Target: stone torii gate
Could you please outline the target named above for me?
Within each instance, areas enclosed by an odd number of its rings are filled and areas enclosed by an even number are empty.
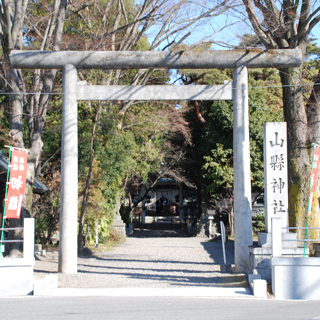
[[[248,108],[248,83],[247,68],[286,68],[299,67],[302,62],[302,55],[300,50],[289,49],[285,50],[246,50],[195,52],[128,52],[79,52],[75,51],[61,52],[31,51],[12,51],[10,56],[12,67],[24,69],[63,69],[62,146],[61,195],[59,263],[59,272],[66,273],[77,273],[77,226],[78,204],[78,143],[77,100],[211,100],[226,100],[233,99],[234,128],[233,133],[234,180],[235,267],[237,272],[247,272],[249,260],[248,246],[252,244],[251,182],[250,177],[249,123]],[[233,84],[229,83],[222,86],[88,86],[77,83],[77,69],[138,69],[140,68],[195,69],[233,68]]]

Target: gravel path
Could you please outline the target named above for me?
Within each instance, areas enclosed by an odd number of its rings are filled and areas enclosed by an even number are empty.
[[[246,280],[240,275],[220,273],[220,264],[223,264],[221,243],[215,242],[210,242],[206,239],[185,236],[181,230],[159,230],[146,230],[142,232],[136,230],[133,236],[127,238],[125,242],[117,246],[109,252],[100,252],[98,256],[78,257],[78,273],[73,275],[63,274],[58,274],[60,288],[110,288],[133,287],[154,287],[159,288],[189,286],[222,286],[227,287],[246,286]],[[58,267],[58,251],[47,252],[46,257],[37,257],[35,267],[35,276],[38,280],[48,274],[56,274]],[[227,263],[234,263],[233,243],[229,242],[226,249]]]

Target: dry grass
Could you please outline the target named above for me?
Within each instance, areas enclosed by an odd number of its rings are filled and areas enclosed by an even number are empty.
[[[126,240],[120,233],[115,230],[112,230],[110,233],[110,239],[107,241],[103,243],[99,243],[97,248],[96,249],[95,244],[89,244],[87,247],[91,250],[93,254],[97,254],[97,255],[102,252],[106,252],[110,251],[117,245],[125,242]]]

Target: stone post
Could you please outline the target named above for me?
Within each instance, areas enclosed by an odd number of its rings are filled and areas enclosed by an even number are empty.
[[[184,221],[183,206],[183,186],[181,182],[179,185],[179,205],[180,221],[181,225],[182,225]]]
[[[248,246],[252,245],[252,223],[251,200],[250,162],[249,126],[248,101],[248,83],[247,68],[244,66],[239,66],[233,69],[233,116],[234,120],[233,135],[234,177],[234,217],[235,239],[235,268],[236,272],[247,272],[249,264],[249,253]]]
[[[78,209],[78,135],[76,87],[77,81],[77,73],[76,68],[72,65],[66,65],[63,70],[63,89],[62,112],[62,139],[61,184],[61,199],[60,222],[59,257],[58,271],[62,273],[77,273],[77,231]]]

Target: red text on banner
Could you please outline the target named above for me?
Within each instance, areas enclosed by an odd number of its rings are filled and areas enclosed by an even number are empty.
[[[26,182],[27,160],[27,151],[14,149],[13,148],[11,156],[11,164],[8,191],[6,205],[6,211],[5,209],[7,219],[19,219],[21,211],[23,197],[24,195]]]

